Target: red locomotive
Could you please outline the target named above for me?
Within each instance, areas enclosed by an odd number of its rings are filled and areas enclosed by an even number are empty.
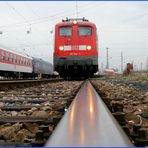
[[[62,22],[55,25],[55,39],[54,60],[54,69],[63,77],[71,77],[84,76],[86,77],[91,76],[96,72],[98,71],[98,60],[97,31],[96,26],[94,23],[90,22],[84,18],[80,19],[78,18],[74,19],[70,19],[66,18],[66,20],[62,20]]]

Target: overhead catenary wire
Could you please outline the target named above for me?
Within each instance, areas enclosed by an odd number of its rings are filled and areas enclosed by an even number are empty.
[[[31,25],[35,24],[42,23],[50,21],[51,16],[53,21],[54,20],[55,20],[62,17],[66,17],[64,16],[75,14],[74,10],[71,14],[70,12],[73,10],[69,9],[66,9],[68,10],[61,11],[60,13],[56,13],[49,16],[42,17],[36,18],[38,19],[26,20],[24,21],[19,23],[15,23],[13,24],[0,26],[0,28],[14,27],[21,26],[27,24],[31,24]],[[90,8],[92,7],[93,8],[100,6],[102,6],[107,3],[98,3],[100,5],[97,5],[97,3],[92,3],[93,2],[89,3],[88,3],[84,5],[80,5],[79,8],[79,12],[77,13],[83,14],[84,12],[86,13],[90,11],[91,10],[93,9],[87,9]],[[8,4],[10,8],[11,8],[17,13],[19,12],[12,6],[9,5],[11,4]],[[129,20],[126,21],[125,19],[124,23],[134,20],[131,17],[130,20]],[[138,15],[133,17],[135,21],[135,18],[140,18],[138,17],[140,15]],[[141,17],[142,16],[144,15],[144,16],[147,14],[140,14]],[[88,11],[84,11],[86,8],[87,10]],[[18,14],[22,16],[20,17],[24,17],[20,14]],[[36,13],[35,10],[34,13]],[[81,7],[81,12],[80,10]]]
[[[19,12],[11,5],[7,2],[8,3],[6,3],[8,7],[10,7],[16,14],[17,12],[17,16],[18,14],[22,19],[27,21],[26,17],[24,16]],[[41,35],[39,36],[42,40],[44,38],[45,40],[45,37],[35,26],[34,29]],[[30,26],[29,31],[28,29],[26,33],[29,34],[31,33],[31,24],[29,24],[29,28]],[[46,40],[48,43],[48,39],[46,39]],[[32,11],[31,12],[34,14]],[[31,42],[31,39],[30,40]]]
[[[52,15],[43,17],[38,17],[37,19],[27,20],[25,18],[25,21],[19,23],[9,24],[11,25],[0,26],[0,28],[15,27],[21,26],[29,24],[33,25],[34,24],[49,22],[50,22],[51,19],[49,18],[52,18],[52,21],[56,20],[62,17],[66,17],[66,16],[75,14],[75,12],[70,9],[66,9],[68,10],[61,11],[60,13],[56,13]],[[93,9],[89,9],[91,8],[94,8],[100,6],[102,6],[107,3],[98,3],[98,5],[95,3],[88,3],[84,5],[80,5],[79,7],[79,11],[76,13],[83,14],[84,12],[86,13]],[[14,7],[9,5],[9,7],[13,9],[17,14],[18,12]],[[38,15],[31,7],[30,11],[34,13],[36,15]],[[25,17],[20,14],[20,13],[18,14],[22,17]],[[130,21],[132,21],[132,18],[130,18]],[[88,11],[83,11],[86,9]],[[77,8],[78,10],[78,6],[76,6]],[[136,16],[133,18],[137,18]],[[123,22],[126,23],[126,22],[127,21]],[[140,16],[142,15],[141,13]],[[78,5],[77,3],[76,5]]]
[[[41,34],[40,38],[45,38],[45,37],[41,31],[34,26],[34,28],[38,33],[39,31],[40,36]],[[32,9],[30,9],[32,14],[36,16],[36,14],[39,18],[39,15]],[[49,41],[46,37],[46,41],[48,42]]]
[[[9,7],[14,11],[24,20],[26,18],[18,12],[14,7],[7,2],[6,3],[8,7]]]
[[[36,18],[38,19],[26,20],[25,18],[25,21],[17,23],[6,25],[0,26],[0,28],[14,27],[19,26],[25,25],[28,24],[32,24],[30,25],[35,24],[36,24],[44,22],[50,21],[50,18],[52,18],[52,20],[55,20],[60,18],[63,17],[73,14],[75,14],[72,9],[69,9],[62,11],[58,13],[53,14],[48,16],[42,17]],[[10,5],[10,2],[9,5],[7,1],[7,5],[12,9],[19,15],[23,18],[24,16],[21,15],[14,7]],[[88,3],[82,6],[79,6],[79,8],[82,8],[93,5],[96,5],[92,3]],[[36,13],[35,10],[34,13]],[[32,11],[31,8],[30,10]]]

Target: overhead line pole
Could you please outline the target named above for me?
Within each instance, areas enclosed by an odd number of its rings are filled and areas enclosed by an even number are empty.
[[[109,60],[108,49],[110,48],[106,48],[106,69],[109,69]]]
[[[123,72],[123,54],[121,50],[121,72]]]
[[[148,56],[146,59],[146,70],[148,73]]]

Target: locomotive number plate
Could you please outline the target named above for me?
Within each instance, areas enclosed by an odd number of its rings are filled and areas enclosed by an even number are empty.
[[[79,48],[79,46],[72,46],[72,50],[78,50]]]

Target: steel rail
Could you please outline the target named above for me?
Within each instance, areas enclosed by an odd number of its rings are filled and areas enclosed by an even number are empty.
[[[115,119],[112,115],[95,90],[89,81],[86,81],[81,88],[64,116],[46,143],[45,146],[133,146],[129,139]]]
[[[56,82],[64,80],[62,79],[43,79],[37,80],[29,79],[31,80],[27,79],[25,80],[21,79],[23,80],[7,80],[9,81],[5,80],[6,81],[0,81],[0,85],[7,84],[12,84],[23,83],[27,83],[40,82],[54,82],[58,81]]]
[[[6,81],[0,81],[0,90],[10,89],[8,88],[13,89],[15,89],[15,87],[21,87],[19,86],[23,87],[26,87],[32,85],[36,85],[44,83],[51,83],[63,81],[63,79],[45,79],[37,80],[33,80],[29,79],[31,80],[20,80]]]

